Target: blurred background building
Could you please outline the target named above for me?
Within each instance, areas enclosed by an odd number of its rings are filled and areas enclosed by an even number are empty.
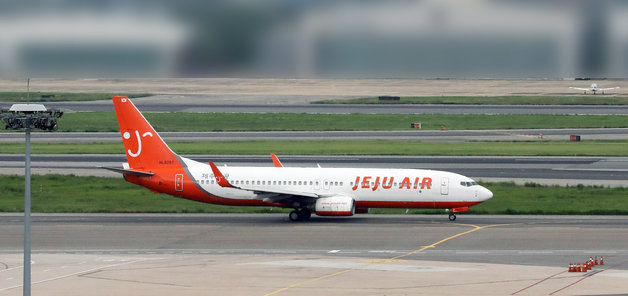
[[[19,1],[0,2],[0,75],[7,77],[279,77],[365,78],[556,79],[579,77],[626,78],[628,71],[628,5],[627,1],[561,0],[540,1],[518,0],[489,1],[417,0],[379,1],[284,0],[147,1],[143,0],[117,1],[61,0]]]

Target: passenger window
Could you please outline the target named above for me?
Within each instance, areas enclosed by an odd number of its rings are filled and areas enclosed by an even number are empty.
[[[343,186],[343,182],[340,182],[340,186]]]

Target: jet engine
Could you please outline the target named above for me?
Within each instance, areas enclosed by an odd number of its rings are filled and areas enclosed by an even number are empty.
[[[342,196],[332,196],[328,197],[320,198],[316,200],[315,209],[316,214],[320,216],[352,216],[355,212],[355,202],[352,197]]]

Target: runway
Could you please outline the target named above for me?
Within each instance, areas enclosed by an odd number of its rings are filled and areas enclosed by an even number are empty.
[[[582,141],[593,140],[628,140],[628,128],[591,128],[589,129],[516,129],[494,130],[447,130],[443,131],[427,130],[375,131],[270,131],[248,132],[159,132],[160,136],[167,142],[201,142],[224,141],[345,141],[368,140],[410,141],[433,142],[458,142],[481,141],[519,141],[544,140],[569,140],[571,135],[580,135]],[[31,139],[32,143],[100,143],[121,142],[120,132],[31,132]],[[24,143],[23,133],[0,133],[0,143]]]
[[[362,114],[538,114],[559,115],[563,114],[572,115],[628,115],[628,105],[469,105],[447,104],[425,104],[371,105],[349,104],[305,104],[241,103],[236,100],[217,103],[213,103],[211,98],[207,98],[206,102],[199,103],[199,98],[188,101],[177,96],[161,95],[157,98],[153,97],[134,99],[134,104],[143,112],[196,112],[207,113],[211,112],[224,113],[292,113],[347,114],[355,113]],[[50,102],[43,104],[48,108],[59,109],[65,112],[114,112],[113,107],[110,101],[91,101],[89,102]],[[8,108],[13,104],[0,102],[0,108]],[[258,100],[263,100],[267,96],[261,96]],[[169,98],[164,101],[162,97]]]
[[[260,214],[170,215],[148,214],[61,214],[51,215],[35,214],[33,225],[33,264],[34,291],[68,295],[88,294],[92,295],[145,293],[155,291],[155,295],[192,295],[199,293],[245,295],[318,295],[323,291],[328,295],[342,295],[350,291],[361,295],[402,294],[442,294],[454,288],[469,294],[498,295],[525,295],[622,294],[628,292],[628,218],[607,216],[491,216],[462,215],[453,223],[446,220],[446,215],[360,215],[348,218],[331,218],[315,217],[304,223],[291,223],[285,214]],[[0,295],[19,295],[20,250],[22,225],[19,214],[0,214],[0,231],[3,235],[3,247],[0,251],[0,261],[7,267],[0,266]],[[583,261],[590,256],[604,256],[605,264],[586,274],[567,273],[567,263]]]
[[[542,184],[571,185],[583,184],[587,185],[626,186],[625,180],[628,179],[628,158],[622,157],[452,157],[430,156],[304,156],[278,155],[284,165],[294,167],[313,167],[319,164],[324,167],[348,167],[429,169],[451,171],[482,181],[514,181],[520,184],[527,182],[534,182]],[[50,173],[120,177],[119,174],[98,168],[102,166],[121,167],[122,162],[126,162],[124,155],[32,155],[32,171],[37,174],[45,174]],[[218,155],[184,155],[200,162],[214,161],[217,165],[244,166],[272,166],[271,156],[261,155],[230,156]],[[24,160],[22,155],[0,154],[0,171],[4,174],[24,174]]]

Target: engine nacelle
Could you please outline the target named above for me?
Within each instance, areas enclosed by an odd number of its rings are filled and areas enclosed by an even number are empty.
[[[333,196],[331,197],[320,198],[316,200],[315,209],[316,214],[320,216],[352,216],[355,212],[355,202],[352,197],[342,196]]]

